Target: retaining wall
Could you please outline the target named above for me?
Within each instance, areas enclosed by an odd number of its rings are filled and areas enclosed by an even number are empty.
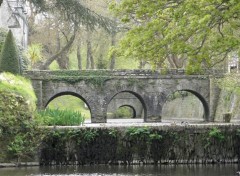
[[[240,157],[240,125],[227,124],[225,125],[203,125],[198,125],[167,126],[141,127],[105,127],[91,128],[87,127],[65,128],[50,128],[46,129],[46,136],[43,141],[39,151],[39,161],[41,165],[73,165],[96,164],[130,164],[141,163],[146,164],[189,163],[235,163],[239,161]]]

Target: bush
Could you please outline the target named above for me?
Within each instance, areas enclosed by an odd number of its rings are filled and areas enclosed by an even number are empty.
[[[19,57],[17,49],[12,32],[10,30],[7,35],[6,39],[1,52],[0,61],[0,71],[3,72],[9,72],[15,74],[20,74],[20,66]]]
[[[19,76],[15,76],[9,73],[2,73],[0,76],[0,146],[1,150],[0,151],[0,162],[4,161],[8,161],[13,159],[19,161],[25,159],[33,158],[34,154],[34,148],[36,148],[38,143],[40,139],[38,126],[34,120],[32,116],[35,109],[35,104],[36,98],[32,88],[31,83],[27,80]]]
[[[121,107],[114,113],[114,117],[117,118],[132,118],[133,114],[133,110],[129,107]]]

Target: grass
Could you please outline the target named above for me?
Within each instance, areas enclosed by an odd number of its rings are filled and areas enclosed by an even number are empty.
[[[30,81],[21,76],[10,74],[12,73],[6,73],[4,72],[0,74],[0,91],[2,92],[6,92],[11,93],[22,96],[33,110],[35,109],[35,107],[36,97]]]
[[[83,115],[79,112],[70,110],[49,109],[45,109],[47,110],[40,111],[38,112],[37,117],[40,122],[45,125],[53,126],[54,125],[65,126],[82,125],[83,125],[85,119]]]

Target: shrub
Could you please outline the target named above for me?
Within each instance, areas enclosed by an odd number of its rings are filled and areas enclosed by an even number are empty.
[[[20,74],[20,66],[18,53],[17,49],[12,32],[10,30],[7,35],[6,39],[1,52],[0,61],[0,71],[3,72],[9,72],[15,74]]]
[[[19,76],[15,76],[9,73],[2,73],[0,76],[0,149],[1,147],[0,156],[0,162],[4,160],[8,160],[8,161],[13,159],[19,161],[23,159],[32,158],[34,154],[34,148],[36,148],[38,143],[40,139],[38,126],[34,120],[32,115],[35,110],[35,102],[36,98],[32,88],[31,83],[27,80]]]
[[[38,119],[42,124],[47,125],[55,125],[66,126],[77,125],[81,125],[83,124],[85,119],[80,112],[77,111],[67,110],[51,109],[47,109],[43,111],[39,111],[37,117],[38,115]]]
[[[124,106],[126,107],[121,107],[114,113],[114,117],[117,118],[131,118],[133,115],[133,111],[130,107]]]

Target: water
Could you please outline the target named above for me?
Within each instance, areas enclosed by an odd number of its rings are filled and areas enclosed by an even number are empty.
[[[174,165],[154,166],[150,165],[144,166],[135,165],[133,166],[83,166],[75,167],[71,166],[65,167],[39,167],[17,168],[0,168],[0,176],[66,176],[64,175],[71,176],[157,176],[155,175],[162,176],[237,176],[236,172],[240,170],[240,165]]]

